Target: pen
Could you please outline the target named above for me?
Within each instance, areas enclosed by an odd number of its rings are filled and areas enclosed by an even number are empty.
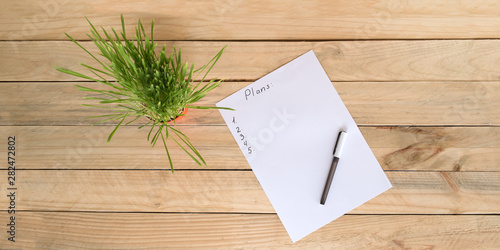
[[[336,144],[334,148],[333,155],[334,156],[328,176],[324,189],[320,204],[323,205],[325,204],[329,191],[332,181],[333,177],[335,173],[340,156],[342,149],[346,136],[347,133],[345,131],[341,131],[338,136],[337,139]]]

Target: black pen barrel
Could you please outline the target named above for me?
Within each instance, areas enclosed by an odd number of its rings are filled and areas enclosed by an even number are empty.
[[[320,203],[322,205],[324,205],[326,201],[330,188],[338,163],[339,159],[340,158],[334,157],[332,163],[328,176],[324,189],[322,197]]]

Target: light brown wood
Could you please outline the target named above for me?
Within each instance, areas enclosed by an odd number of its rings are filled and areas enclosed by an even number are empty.
[[[41,2],[34,0],[9,1],[1,0],[5,10],[0,20],[0,40],[41,40],[64,39],[64,33],[68,32],[78,39],[88,39],[84,34],[89,32],[89,27],[84,18],[86,15],[96,26],[102,26],[120,28],[120,14],[125,14],[130,31],[140,17],[148,26],[152,18],[155,18],[156,36],[161,39],[178,40],[316,40],[339,39],[423,39],[446,38],[498,38],[500,33],[498,11],[500,4],[494,0],[464,0],[451,3],[445,0],[427,1],[388,0],[376,1],[335,1],[327,2],[319,0],[296,3],[292,5],[284,0],[270,2],[237,0],[233,1],[196,1],[188,3],[180,0],[155,2],[151,1],[125,2],[116,0],[90,1],[49,0]]]
[[[207,213],[211,212],[252,213],[273,213],[274,210],[253,173],[249,171],[179,171],[175,172],[155,170],[142,171],[120,170],[61,170],[57,171],[37,170],[17,170],[18,200],[16,210],[58,211],[141,212],[188,212]],[[386,172],[393,188],[352,211],[354,214],[500,214],[500,172],[413,172]],[[1,207],[8,207],[9,197],[3,196],[0,203]],[[2,171],[0,175],[1,179],[7,179],[7,171]],[[8,183],[1,183],[2,190],[6,190]]]
[[[500,125],[500,82],[493,82],[333,82],[334,86],[358,125]],[[1,90],[0,95],[0,118],[0,125],[90,125],[100,121],[100,119],[85,119],[86,117],[107,114],[108,110],[81,106],[81,104],[99,104],[95,101],[82,99],[86,97],[95,97],[100,96],[95,94],[78,90],[73,84],[78,84],[103,90],[102,84],[91,83],[31,82],[16,83],[12,82],[0,83]],[[200,110],[190,109],[186,117],[180,120],[179,124],[225,125],[218,110]],[[249,82],[224,82],[222,87],[216,89],[199,102],[199,105],[213,106],[219,101],[249,84]],[[138,123],[145,123],[149,121],[145,118]],[[305,114],[301,114],[302,118],[309,119]],[[115,124],[119,121],[113,121],[106,124]]]
[[[45,0],[0,1],[3,10],[0,19],[0,160],[0,219],[1,225],[0,249],[229,249],[497,249],[500,244],[500,112],[500,14],[500,2],[496,0],[427,1],[383,0],[322,1],[316,0],[290,3],[286,1],[199,0],[193,1]],[[129,36],[138,18],[147,26],[155,18],[155,39],[170,52],[174,46],[182,49],[183,59],[199,66],[207,62],[224,46],[229,45],[209,77],[225,78],[226,82],[198,104],[211,105],[310,50],[314,51],[394,187],[301,240],[293,244],[217,110],[201,111],[192,110],[178,123],[204,156],[211,168],[201,168],[176,147],[170,147],[177,171],[171,174],[164,149],[159,145],[152,149],[146,139],[147,130],[136,130],[145,120],[121,128],[109,144],[106,140],[115,123],[91,126],[97,119],[84,119],[88,116],[103,114],[101,110],[81,106],[83,96],[92,94],[79,91],[72,84],[98,85],[57,72],[55,65],[81,71],[80,63],[96,64],[63,34],[67,31],[92,52],[97,50],[85,35],[90,30],[85,15],[97,26],[120,28],[119,14],[124,13]],[[9,204],[6,154],[8,136],[16,136],[16,244],[8,241]]]
[[[25,169],[169,169],[169,164],[162,143],[152,149],[147,139],[148,129],[137,130],[137,126],[124,126],[120,128],[111,141],[107,142],[108,135],[113,130],[113,126],[0,126],[0,139],[15,135],[19,143],[18,147],[20,166]],[[386,170],[465,171],[498,171],[500,159],[500,127],[360,127],[361,131],[382,167]],[[251,169],[226,126],[183,126],[179,128],[189,136],[192,142],[204,157],[211,169]],[[168,143],[176,169],[189,169],[202,170],[207,169],[197,165],[181,150],[172,142]],[[7,150],[5,147],[0,147],[0,155],[5,155]]]
[[[455,249],[459,248],[474,249],[495,249],[500,243],[499,230],[500,216],[472,216],[468,215],[452,216],[418,215],[346,215],[297,242],[293,245],[276,214],[197,214],[125,213],[21,212],[17,215],[19,222],[18,230],[19,234],[16,243],[6,242],[2,247],[11,248],[40,248],[111,249],[150,248],[242,249],[331,249],[349,248],[356,249]]]
[[[312,49],[315,53],[332,81],[439,81],[443,80],[480,81],[500,80],[500,67],[495,66],[500,59],[500,40],[425,40],[423,41],[338,41],[316,42],[232,42],[228,41],[216,42],[189,41],[171,42],[159,41],[160,46],[165,44],[170,52],[174,46],[182,48],[182,54],[186,61],[195,63],[198,67],[206,63],[224,46],[228,46],[209,77],[218,77],[230,80],[254,80],[259,78]],[[55,71],[54,66],[66,67],[75,70],[81,70],[80,62],[97,66],[91,57],[70,41],[30,41],[10,42],[0,42],[0,53],[3,59],[0,63],[0,81],[67,81],[80,79]],[[82,42],[83,46],[94,52],[98,49],[90,42]]]

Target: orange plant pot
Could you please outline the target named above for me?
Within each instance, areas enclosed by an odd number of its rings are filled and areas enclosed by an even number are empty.
[[[186,107],[185,107],[179,116],[178,116],[174,119],[167,122],[167,123],[171,123],[175,121],[177,121],[183,117],[184,117],[187,112],[188,108]]]

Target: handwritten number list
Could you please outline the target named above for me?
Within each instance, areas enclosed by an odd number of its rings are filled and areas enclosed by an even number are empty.
[[[248,137],[244,134],[243,130],[237,124],[236,118],[233,115],[232,120],[232,125],[233,123],[234,130],[237,134],[238,135],[236,141],[237,139],[238,144],[244,148],[243,152],[245,152],[250,155],[251,153],[252,155],[253,150],[248,141]]]

